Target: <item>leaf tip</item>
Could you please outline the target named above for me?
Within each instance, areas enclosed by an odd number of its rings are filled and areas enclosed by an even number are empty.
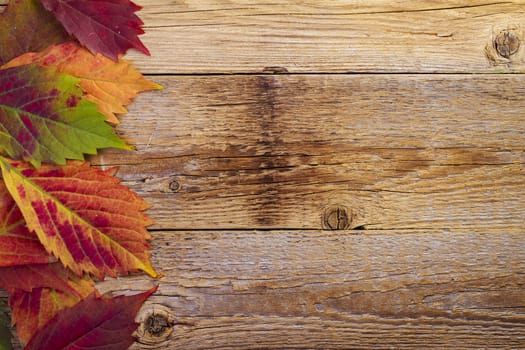
[[[142,269],[145,273],[146,273],[151,277],[157,279],[159,279],[164,276],[163,275],[157,272],[152,265],[148,263],[147,265],[146,263]]]

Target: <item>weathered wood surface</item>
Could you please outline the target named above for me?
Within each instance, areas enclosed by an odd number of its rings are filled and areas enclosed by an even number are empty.
[[[523,348],[525,343],[525,112],[525,91],[523,74],[470,74],[475,73],[519,73],[525,69],[525,1],[455,0],[433,1],[286,1],[267,3],[244,0],[140,0],[147,33],[143,38],[153,57],[129,54],[141,70],[166,87],[164,91],[140,95],[117,129],[138,150],[134,152],[107,151],[91,160],[101,168],[119,164],[122,180],[152,204],[153,261],[165,277],[155,282],[140,275],[100,284],[101,289],[131,293],[160,283],[160,289],[141,310],[140,340],[132,349],[250,349]]]
[[[140,328],[141,342],[132,349],[390,349],[394,348],[423,349],[522,348],[525,343],[525,237],[522,230],[405,230],[357,231],[263,232],[198,232],[156,232],[154,262],[166,276],[160,280],[159,291],[147,303],[139,317],[143,319],[167,316],[166,326],[157,325],[154,337]],[[100,289],[115,289],[126,292],[146,289],[154,283],[138,277],[106,282]]]
[[[480,227],[522,228],[525,218],[525,152],[525,89],[522,75],[269,75],[251,76],[155,77],[165,87],[165,91],[146,94],[138,98],[119,128],[124,138],[137,147],[137,153],[106,151],[93,163],[120,166],[119,175],[134,189],[154,205],[150,212],[158,229],[287,228],[323,229],[324,212],[332,206],[342,206],[348,208],[349,228],[360,226],[385,229],[407,228]]]
[[[218,1],[214,0],[141,0],[137,2],[145,7],[140,15],[144,20],[147,32],[143,40],[153,53],[151,59],[138,54],[130,55],[143,71],[150,73],[172,73],[259,72],[276,70],[294,72],[477,72],[522,71],[525,67],[525,50],[521,47],[520,52],[508,58],[499,56],[492,51],[493,39],[503,30],[511,29],[522,39],[525,26],[525,1],[463,0],[445,1],[425,0],[421,1],[387,0],[368,1],[332,0],[260,2],[249,0]]]

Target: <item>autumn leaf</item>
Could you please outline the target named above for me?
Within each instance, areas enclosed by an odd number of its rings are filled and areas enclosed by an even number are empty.
[[[0,181],[0,218],[3,219],[0,223],[0,288],[12,293],[18,290],[29,292],[36,288],[41,288],[45,287],[79,296],[77,292],[78,277],[63,267],[53,256],[46,252],[35,233],[29,231],[18,207],[8,192],[4,183]]]
[[[39,51],[44,49],[52,44],[63,42],[70,39],[60,23],[56,20],[52,14],[45,10],[39,0],[10,0],[6,10],[0,14],[0,65],[1,65],[18,56],[28,52]]]
[[[66,266],[80,276],[84,273],[92,274],[101,279],[106,275],[115,276],[141,270],[154,277],[158,277],[149,260],[149,245],[147,241],[150,237],[145,227],[152,222],[142,213],[147,207],[145,202],[108,173],[91,167],[85,163],[73,162],[61,167],[46,165],[37,170],[26,163],[19,162],[12,165],[4,158],[0,158],[0,164],[4,181],[10,193],[20,209],[29,229],[35,232],[43,246]]]
[[[134,48],[148,55],[150,53],[137,36],[144,33],[141,27],[144,23],[134,13],[142,8],[128,0],[41,0],[46,9],[52,12],[62,24],[69,34],[75,36],[81,44],[88,48],[93,53],[100,53],[116,62],[119,54],[124,53],[130,48]]]
[[[0,350],[12,350],[12,344],[11,340],[12,336],[10,329],[10,322],[9,318],[7,314],[7,308],[4,302],[0,302]]]
[[[132,66],[131,62],[122,59],[115,62],[99,54],[94,55],[73,41],[58,45],[54,45],[39,53],[28,53],[18,57],[6,64],[3,68],[13,67],[33,63],[37,63],[42,66],[55,66],[59,72],[67,73],[80,79],[80,86],[86,94],[85,98],[97,104],[100,112],[106,116],[109,122],[117,124],[118,120],[114,114],[122,114],[127,112],[125,106],[131,103],[131,99],[136,97],[139,92],[156,89],[161,89],[162,87],[146,79]]]
[[[58,313],[62,309],[73,306],[84,299],[92,293],[95,293],[94,283],[89,278],[85,277],[81,279],[72,275],[72,279],[68,281],[74,291],[70,292],[59,289],[40,287],[35,287],[30,291],[26,291],[17,289],[10,293],[9,298],[9,303],[11,307],[13,322],[16,326],[18,336],[24,344],[31,339],[38,329],[42,327]]]
[[[24,265],[0,268],[0,288],[4,289],[11,293],[17,290],[20,290],[29,292],[35,288],[49,288],[78,296],[77,290],[78,276],[69,270],[63,267],[61,263],[55,262],[56,263],[44,264]]]
[[[111,147],[129,149],[121,139],[116,136],[111,126],[105,122],[105,117],[98,112],[95,104],[82,98],[82,91],[77,86],[79,79],[63,73],[59,73],[53,68],[42,68],[35,64],[0,70],[0,149],[13,158],[28,160],[35,166],[39,166],[41,162],[53,162],[64,165],[66,159],[83,159],[84,154],[95,154],[97,149]]]
[[[18,336],[23,343],[27,343],[34,333],[56,314],[59,310],[65,307],[71,307],[95,291],[93,281],[86,275],[81,278],[62,266],[61,263],[56,262],[49,264],[29,264],[0,268],[0,287],[10,292],[9,301],[12,310],[13,320],[17,327]],[[35,234],[30,232],[25,226],[23,220],[17,220],[15,225],[5,225],[4,229],[7,235],[20,230],[27,236],[33,235],[40,247],[44,256],[50,257],[37,239]],[[0,213],[15,213],[16,217],[21,216],[20,211],[9,194],[5,190],[5,185],[2,184],[5,192],[3,196],[4,206],[0,208]],[[54,170],[61,169],[57,167],[53,168],[48,166],[40,168],[39,175],[44,171],[48,185],[56,185],[52,177],[59,176]],[[84,175],[78,175],[81,178],[89,179],[91,171],[87,171]],[[91,169],[93,174],[104,173],[85,166],[83,170]],[[24,171],[29,174],[35,170],[27,166]],[[107,172],[111,175],[112,169]],[[90,210],[88,205],[85,210]]]
[[[46,264],[56,260],[47,253],[35,234],[29,231],[25,225],[24,219],[16,204],[8,192],[4,183],[0,181],[0,267],[10,266],[32,264]],[[2,277],[4,276],[0,268],[0,288],[2,285]],[[19,279],[25,277],[19,275]]]
[[[132,335],[138,325],[134,320],[139,310],[146,299],[156,291],[156,287],[148,291],[137,295],[112,297],[106,296],[98,297],[93,294],[70,308],[63,309],[52,319],[39,330],[26,346],[24,350],[34,350],[51,349],[55,350],[74,349],[89,349],[122,350],[128,349],[133,343],[135,339]]]
[[[62,308],[73,305],[81,300],[94,291],[94,283],[87,275],[81,278],[65,268],[58,262],[48,264],[32,264],[0,268],[0,288],[7,290],[9,294],[9,300],[12,310],[13,321],[17,326],[17,332],[20,339],[25,343],[31,338],[35,331],[49,320]]]
[[[17,325],[17,332],[20,339],[26,344],[38,328],[42,326],[62,308],[72,306],[95,291],[93,281],[86,275],[81,278],[62,266],[59,262],[49,264],[31,264],[0,268],[0,288],[7,290],[9,294],[9,302],[12,309],[12,315],[13,323]]]

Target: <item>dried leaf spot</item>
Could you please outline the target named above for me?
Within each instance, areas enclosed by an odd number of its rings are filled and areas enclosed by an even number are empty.
[[[71,95],[67,100],[66,104],[69,108],[73,108],[77,106],[80,99],[80,97],[75,95]]]
[[[21,198],[25,199],[26,198],[26,194],[25,189],[23,185],[18,185],[17,188],[17,190]]]
[[[57,61],[57,57],[54,55],[49,55],[43,60],[42,64],[43,66],[47,66],[54,65]]]

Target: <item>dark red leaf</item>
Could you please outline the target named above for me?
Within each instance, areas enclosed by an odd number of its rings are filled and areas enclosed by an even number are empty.
[[[0,287],[9,291],[9,301],[12,311],[12,318],[17,327],[18,336],[23,343],[27,343],[39,328],[56,315],[60,309],[72,306],[95,291],[94,282],[86,275],[81,278],[65,268],[59,263],[49,264],[28,265],[0,268]]]
[[[12,318],[17,329],[17,333],[22,343],[26,343],[31,339],[38,329],[42,327],[62,309],[71,307],[85,298],[95,291],[93,281],[86,277],[81,279],[74,276],[68,282],[73,292],[64,291],[50,288],[36,287],[29,292],[18,289],[9,294],[9,301],[12,311]]]
[[[26,346],[24,350],[42,350],[46,349],[61,350],[85,349],[124,350],[129,348],[135,340],[132,334],[136,329],[138,325],[134,320],[137,313],[144,302],[157,289],[156,287],[146,292],[132,296],[98,297],[93,294],[70,308],[64,309],[42,327],[38,331]]]
[[[76,37],[83,46],[87,47],[93,54],[100,53],[116,61],[119,54],[124,53],[130,48],[134,48],[149,55],[149,52],[137,36],[144,33],[141,27],[144,23],[134,13],[142,8],[128,0],[41,0],[46,9],[52,12],[70,34]]]

